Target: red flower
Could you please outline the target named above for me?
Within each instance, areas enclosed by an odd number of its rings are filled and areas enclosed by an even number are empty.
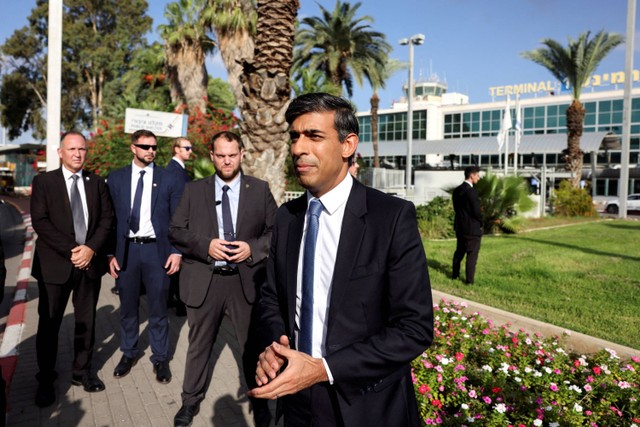
[[[439,409],[442,408],[442,402],[441,404],[440,400],[434,399],[432,400],[431,401],[431,405],[434,406],[438,407]]]
[[[498,387],[494,387],[493,389],[492,387],[492,392],[496,394],[501,392],[502,390],[502,389]]]
[[[600,375],[601,371],[601,368],[599,366],[595,366],[593,369],[593,371],[596,375]]]
[[[464,354],[459,352],[458,351],[455,355],[455,357],[456,361],[460,361],[463,360],[464,356]]]
[[[425,394],[429,389],[429,387],[428,386],[423,384],[423,385],[420,386],[418,390],[420,394]]]

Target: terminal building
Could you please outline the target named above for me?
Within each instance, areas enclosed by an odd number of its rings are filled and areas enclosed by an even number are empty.
[[[512,122],[515,127],[516,109],[516,97],[519,105],[522,131],[518,148],[514,148],[516,131],[513,127],[507,142],[508,170],[524,177],[539,177],[542,169],[559,178],[566,174],[562,154],[567,144],[566,111],[571,102],[571,94],[558,83],[546,82],[489,88],[495,102],[471,104],[467,95],[447,92],[447,84],[434,77],[415,81],[412,105],[413,114],[412,167],[416,189],[420,185],[419,172],[462,168],[469,165],[477,165],[486,170],[490,168],[499,173],[504,169],[504,147],[500,151],[497,140],[509,93]],[[592,76],[589,86],[583,89],[580,99],[586,110],[581,147],[584,152],[583,181],[595,197],[609,198],[618,196],[618,181],[620,175],[624,72]],[[407,86],[405,83],[403,98],[388,109],[380,109],[378,113],[378,155],[381,167],[396,170],[403,176],[395,181],[403,182],[407,150]],[[629,193],[640,193],[640,89],[634,87],[632,94],[630,153]],[[371,128],[371,112],[360,112],[358,116],[360,127],[360,141],[358,152],[365,166],[373,166],[374,153]],[[634,80],[639,80],[638,72],[634,70]],[[459,171],[456,180],[460,181]]]

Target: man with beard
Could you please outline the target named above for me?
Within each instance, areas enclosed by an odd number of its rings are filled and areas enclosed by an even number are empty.
[[[139,303],[141,286],[145,287],[148,303],[149,341],[152,352],[151,359],[158,382],[165,384],[170,381],[167,304],[170,276],[180,271],[181,255],[169,242],[168,230],[171,217],[178,203],[184,184],[162,168],[154,165],[157,147],[156,135],[147,130],[138,130],[132,134],[130,147],[134,156],[132,164],[111,173],[108,178],[108,184],[115,210],[116,220],[116,241],[115,256],[110,257],[109,264],[110,275],[115,278],[121,305],[120,312],[121,331],[120,336],[120,346],[123,356],[114,371],[114,377],[121,378],[126,376],[141,355],[138,345],[139,333]]]
[[[182,397],[183,405],[174,418],[174,427],[190,426],[207,389],[207,380],[213,346],[226,311],[234,324],[235,334],[243,353],[243,366],[248,385],[252,388],[258,352],[253,338],[252,314],[257,295],[257,287],[263,282],[276,206],[267,182],[241,174],[241,163],[245,152],[240,137],[233,132],[221,132],[213,136],[209,147],[211,157],[216,169],[215,175],[186,185],[183,196],[172,220],[170,230],[171,241],[184,255],[180,294],[182,301],[186,304],[189,329],[189,338]],[[256,427],[269,426],[271,418],[265,399],[251,399]]]

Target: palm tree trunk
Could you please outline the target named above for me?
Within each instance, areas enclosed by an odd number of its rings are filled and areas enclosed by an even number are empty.
[[[290,87],[289,72],[292,64],[296,17],[299,6],[298,0],[257,0],[257,28],[255,38],[255,58],[246,58],[242,63],[243,72],[240,78],[242,96],[238,100],[238,106],[242,114],[241,130],[246,150],[245,161],[245,171],[252,175],[267,181],[276,200],[281,203],[284,199],[285,183],[285,162],[288,157],[288,126],[284,116],[290,100]]]
[[[379,148],[378,120],[379,96],[375,90],[370,100],[371,110],[371,132],[373,149],[374,157],[374,168],[379,168],[380,166],[378,150]]]
[[[567,110],[567,128],[568,132],[567,141],[567,149],[563,150],[564,157],[566,164],[566,169],[570,171],[572,176],[571,181],[573,188],[579,188],[582,175],[583,157],[583,152],[580,147],[580,141],[583,131],[583,125],[585,113],[585,109],[579,100],[575,98]]]

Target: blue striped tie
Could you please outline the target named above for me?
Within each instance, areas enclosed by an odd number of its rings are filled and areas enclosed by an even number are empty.
[[[298,342],[300,351],[310,355],[312,354],[313,331],[313,311],[314,269],[315,253],[317,237],[319,226],[319,217],[323,209],[322,203],[317,199],[312,199],[309,206],[307,221],[307,228],[304,247],[303,262],[302,289],[302,297],[300,319],[300,328]]]

